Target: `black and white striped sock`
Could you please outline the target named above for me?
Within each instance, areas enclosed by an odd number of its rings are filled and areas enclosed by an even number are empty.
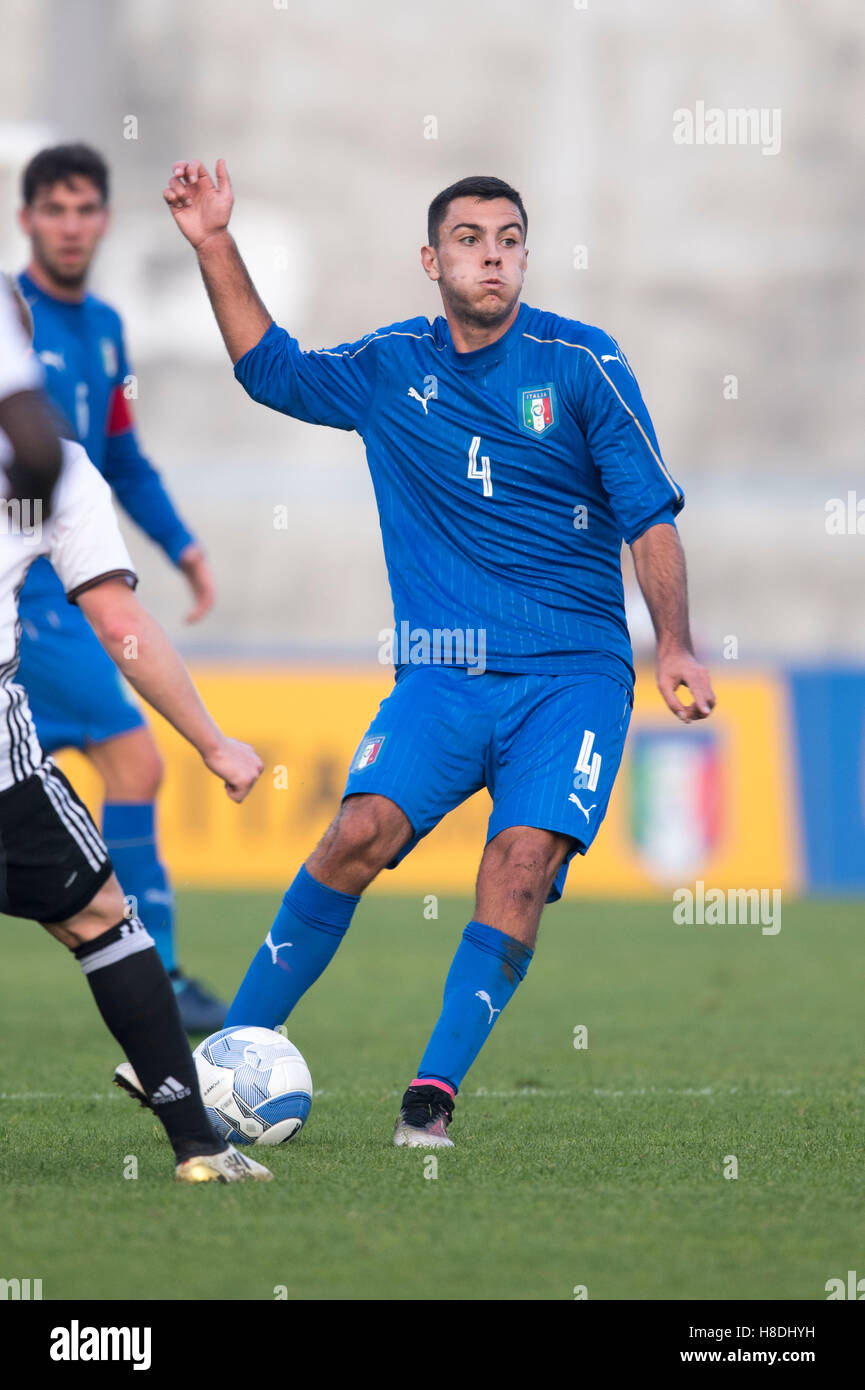
[[[192,1055],[179,1016],[174,991],[149,935],[138,917],[118,923],[103,934],[79,946],[74,952],[85,974],[103,1020],[129,1060],[166,1131],[178,1162],[195,1155],[221,1152],[227,1146],[211,1129],[200,1097]]]

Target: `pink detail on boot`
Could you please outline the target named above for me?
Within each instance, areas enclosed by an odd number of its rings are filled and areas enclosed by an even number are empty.
[[[444,1082],[436,1079],[428,1078],[417,1078],[409,1083],[410,1088],[424,1086],[432,1086],[441,1089],[453,1098],[455,1098],[455,1091],[451,1086]]]

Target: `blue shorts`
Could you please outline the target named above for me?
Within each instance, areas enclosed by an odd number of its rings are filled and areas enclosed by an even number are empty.
[[[113,661],[104,650],[82,612],[63,598],[59,603],[50,598],[44,603],[22,603],[20,657],[16,679],[26,690],[39,741],[46,754],[65,747],[85,748],[88,744],[101,742],[145,725],[145,719]]]
[[[627,687],[607,675],[534,675],[488,672],[473,674],[466,667],[404,666],[399,671],[393,691],[383,700],[352,761],[343,797],[370,792],[394,800],[411,822],[414,835],[389,867],[395,867],[447,813],[485,785],[493,801],[486,841],[508,827],[524,825],[569,835],[574,843],[547,899],[551,902],[560,898],[572,854],[585,854],[604,818],[624,747],[633,701]]]

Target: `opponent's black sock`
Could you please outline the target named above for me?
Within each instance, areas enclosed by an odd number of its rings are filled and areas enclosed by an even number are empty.
[[[180,1019],[174,991],[149,934],[137,917],[120,922],[99,936],[77,947],[74,953],[84,971],[103,1020],[129,1060],[169,1138],[178,1162],[199,1154],[223,1152],[227,1144],[216,1135],[209,1122],[199,1092],[194,1062]]]

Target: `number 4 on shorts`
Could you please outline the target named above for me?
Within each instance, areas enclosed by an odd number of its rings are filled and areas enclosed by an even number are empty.
[[[596,753],[592,756],[592,751],[595,735],[593,731],[585,730],[580,752],[574,771],[585,773],[587,777],[586,788],[591,791],[596,791],[602,760],[600,754]]]

